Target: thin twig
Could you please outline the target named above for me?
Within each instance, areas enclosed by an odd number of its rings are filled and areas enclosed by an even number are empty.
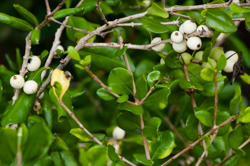
[[[142,23],[136,23],[133,22],[129,23],[121,23],[116,25],[116,27],[131,27],[142,26]],[[176,20],[177,21],[165,22],[161,22],[162,25],[177,25],[181,24],[181,22]]]
[[[46,10],[47,10],[47,14],[48,16],[51,12],[51,11],[48,0],[45,0]]]
[[[181,17],[189,19],[191,19],[189,16],[177,13],[173,12],[169,12],[169,14]]]
[[[52,11],[50,15],[54,15],[64,4],[66,1],[67,0],[62,0],[62,2],[58,4],[56,8]]]
[[[161,5],[164,10],[165,8],[165,0],[162,0],[162,5]]]
[[[214,166],[220,166],[222,164],[236,153],[234,152],[231,153],[227,156],[221,161]],[[241,149],[247,145],[250,141],[250,138],[248,138],[245,142],[241,144],[238,148]]]
[[[88,136],[90,136],[91,139],[97,143],[97,144],[101,145],[104,144],[100,141],[87,130],[84,126],[77,118],[74,113],[70,111],[67,107],[62,101],[63,100],[58,100],[58,102],[67,112],[71,117],[78,125]],[[119,155],[118,155],[121,160],[128,164],[132,166],[137,166],[123,157]]]
[[[97,0],[96,5],[98,11],[101,16],[102,20],[104,21],[107,26],[109,26],[109,24],[105,17],[105,16],[102,11],[100,7],[100,0]]]
[[[144,115],[140,114],[140,127],[141,133],[143,140],[144,147],[146,156],[146,157],[149,161],[151,159],[148,145],[147,140],[144,135],[143,133],[144,125],[143,116]]]
[[[173,161],[186,152],[191,149],[196,145],[202,141],[202,140],[200,137],[199,139],[195,141],[195,142],[191,144],[180,152],[175,155],[168,160],[160,166],[165,166],[172,162]],[[220,124],[221,125],[216,126],[216,128],[213,128],[204,135],[204,136],[208,136],[210,135],[220,128],[229,123],[235,120],[235,118],[240,114],[236,114],[232,116],[225,121]]]

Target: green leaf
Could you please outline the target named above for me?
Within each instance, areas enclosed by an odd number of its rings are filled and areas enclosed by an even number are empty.
[[[240,75],[240,77],[245,83],[250,84],[250,76],[246,73],[243,74],[245,75]]]
[[[17,12],[21,15],[27,20],[31,23],[32,23],[36,26],[38,26],[39,23],[37,19],[33,14],[23,7],[17,4],[15,4],[13,5]]]
[[[100,2],[100,7],[104,15],[109,15],[109,14],[113,13],[113,11],[107,3],[103,1]]]
[[[80,29],[89,30],[90,26],[89,22],[88,22],[83,18],[74,16],[70,16],[68,20],[68,21],[67,25],[70,26]],[[80,38],[81,38],[87,34],[82,32],[81,32],[71,29],[67,28],[66,31],[66,33],[68,37],[71,41],[78,42]]]
[[[184,80],[182,80],[179,82],[179,86],[183,89],[188,89],[193,88],[197,90],[202,91],[204,89],[202,85],[196,82]]]
[[[32,30],[30,37],[31,42],[34,46],[35,45],[39,44],[40,36],[40,32],[42,31],[38,30]]]
[[[156,141],[149,141],[150,152],[151,154],[152,160],[157,159],[162,159],[170,155],[175,145],[174,140],[174,134],[170,131],[167,130],[159,133],[158,132],[158,136]]]
[[[159,80],[160,76],[160,71],[153,71],[149,73],[147,77],[147,81],[149,85],[150,88],[153,86],[155,81]]]
[[[96,8],[95,4],[96,6],[96,0],[84,0],[81,4],[81,5],[77,7],[83,8],[82,7],[84,8],[84,14],[85,14],[92,11],[92,10]]]
[[[228,119],[229,117],[230,119],[230,114],[226,111],[217,111],[216,124],[217,125],[221,124],[222,123]],[[219,136],[225,135],[229,130],[230,128],[230,123],[227,124],[220,128],[217,134]]]
[[[14,28],[19,29],[25,31],[29,31],[33,30],[33,28],[29,23],[24,20],[11,16],[8,15],[0,12],[0,22],[4,23]]]
[[[106,148],[104,145],[94,145],[96,146],[92,146],[87,152],[87,155],[88,159],[91,164],[91,165],[96,166],[102,166],[106,165],[107,161],[107,157]]]
[[[229,145],[232,149],[238,149],[238,148],[241,144],[243,142],[244,136],[243,137],[243,132],[241,124],[240,124],[231,132],[230,133],[228,137]]]
[[[63,150],[64,151],[59,151],[59,154],[61,159],[62,165],[66,165],[65,166],[67,165],[74,166],[79,166],[77,161],[74,156],[70,150],[67,151]]]
[[[222,54],[218,60],[217,63],[217,67],[216,67],[218,71],[220,71],[224,69],[226,65],[227,61],[227,60],[224,54]]]
[[[122,95],[122,96],[118,98],[116,102],[118,103],[122,103],[126,102],[129,98],[130,97],[126,94]]]
[[[7,128],[1,127],[0,130],[0,163],[3,165],[10,165],[14,159],[16,155],[17,149],[17,132],[16,130],[11,128]]]
[[[241,87],[239,86],[238,85],[235,89],[235,93],[233,99],[231,99],[230,104],[230,109],[233,114],[235,114],[237,112],[239,111],[236,111],[237,105],[240,105],[238,106],[242,105],[242,100],[241,91]]]
[[[69,150],[67,145],[64,140],[59,137],[57,137],[53,142],[51,146],[51,150],[53,151],[68,150]]]
[[[168,18],[169,16],[169,15],[166,11],[156,4],[157,3],[152,2],[152,4],[150,8],[148,8],[148,10],[146,11],[148,11],[146,15],[151,15],[160,17],[164,18]]]
[[[120,27],[117,27],[113,29],[114,31],[114,33],[117,39],[121,36],[123,39],[124,41],[126,38],[126,32],[124,28]],[[128,46],[122,48],[122,49],[117,51],[116,55],[120,56],[121,54],[122,56],[125,51],[126,53],[127,47]],[[119,51],[119,53],[117,52]]]
[[[165,33],[169,31],[171,30],[166,26],[160,23],[161,22],[157,20],[152,17],[145,17],[147,16],[144,17],[139,19],[140,21],[147,30],[154,33]]]
[[[212,49],[213,43],[212,42],[208,42],[204,51],[204,52],[202,56],[202,60],[203,62],[207,62],[208,60],[208,58]]]
[[[29,129],[28,138],[26,143],[23,149],[22,150],[22,155],[23,153],[22,160],[24,165],[31,166],[35,163],[36,160],[45,156],[49,150],[50,146],[52,143],[54,137],[53,135],[47,126],[42,122],[37,122]]]
[[[119,160],[118,154],[115,152],[115,148],[111,145],[108,145],[107,148],[108,155],[111,161],[115,162]]]
[[[199,24],[203,23],[205,20],[201,15],[201,13],[197,11],[185,11],[186,14],[193,20]]]
[[[195,113],[195,117],[198,119],[199,119],[200,122],[206,126],[211,127],[213,126],[213,118],[212,114],[206,111],[204,111],[200,110],[202,111],[198,111]]]
[[[230,7],[231,10],[235,13],[249,13],[250,11],[250,9],[248,8],[243,8],[235,4],[231,4]]]
[[[245,113],[240,114],[236,119],[243,123],[250,123],[250,107],[247,107],[244,112]]]
[[[146,80],[147,79],[143,77],[145,76],[142,76],[137,79],[135,85],[136,83],[136,96],[139,100],[143,99],[146,95],[148,91],[148,85]]]
[[[70,8],[68,9],[61,9],[56,12],[53,16],[54,20],[55,19],[63,18],[67,16],[77,14],[75,13],[81,12],[85,9],[83,8]]]
[[[129,72],[128,70],[121,68],[114,68],[110,73],[108,79],[108,83],[111,88],[112,88],[113,92],[117,93],[118,94],[133,94],[133,85],[132,80],[133,80],[132,76]]]
[[[81,59],[79,54],[77,50],[72,46],[68,46],[68,49],[67,50],[70,57],[75,60],[80,61]]]
[[[166,88],[161,89],[155,92],[148,97],[143,104],[144,106],[148,107],[148,108],[153,110],[156,109],[162,109],[166,108],[166,107],[168,103],[168,97],[170,94],[170,87],[166,87]]]
[[[206,16],[206,23],[211,27],[216,30],[220,32],[227,33],[231,33],[237,31],[237,28],[231,18],[224,12],[218,9],[207,9]]]
[[[180,68],[183,66],[180,64],[180,62],[177,57],[178,53],[173,50],[174,51],[169,52],[165,58],[164,59],[165,62],[168,62],[164,64],[166,65],[166,66],[173,69]]]
[[[199,121],[197,119],[194,115],[190,114],[187,119],[185,127],[185,131],[187,139],[191,141],[195,141],[198,137],[199,136],[198,133],[198,129],[197,131]],[[191,133],[193,134],[190,134]]]
[[[34,165],[35,166],[46,166],[44,165],[49,166],[54,166],[54,163],[50,156],[46,156],[42,158],[37,161]]]
[[[108,100],[107,101],[115,99],[116,98],[112,95],[102,87],[103,88],[98,89],[97,91],[97,95],[104,100]]]
[[[1,102],[3,94],[3,86],[1,78],[0,80],[0,102]]]
[[[209,82],[214,81],[214,71],[210,68],[203,68],[205,69],[201,70],[200,75],[202,79],[206,81],[211,81]]]
[[[210,159],[222,158],[223,159],[225,157],[228,146],[228,142],[223,139],[223,137],[215,137],[212,143],[208,149],[208,155]]]
[[[123,110],[129,111],[136,115],[139,115],[143,113],[143,108],[141,106],[135,105],[137,106],[132,105],[129,103],[121,103],[118,105],[118,109]]]
[[[118,114],[116,121],[117,125],[124,130],[128,131],[129,130],[133,130],[140,129],[140,117],[141,116],[135,115],[133,113],[125,111],[126,112],[120,112],[122,113]]]
[[[151,117],[147,123],[146,127],[144,127],[143,132],[144,136],[149,140],[153,141],[157,139],[157,136],[158,130],[162,122],[162,120],[161,119],[157,117],[153,117],[152,119]]]
[[[84,142],[96,143],[94,142],[96,141],[93,141],[91,137],[84,131],[80,128],[74,128],[70,130],[70,133]],[[102,141],[105,137],[105,134],[101,134],[95,133],[91,135],[95,136],[98,140]]]
[[[214,82],[207,82],[204,84],[202,84],[203,88],[204,88],[204,90],[199,92],[200,94],[207,97],[211,97],[215,95],[215,91]],[[218,94],[221,92],[224,87],[224,83],[225,85],[224,80],[226,78],[223,78],[223,79],[217,82],[217,90]],[[221,75],[220,77],[218,73],[218,78],[221,78]]]
[[[133,156],[136,160],[137,161],[140,163],[142,163],[144,165],[152,165],[155,163],[151,160],[149,160],[145,158],[140,154],[133,154]]]

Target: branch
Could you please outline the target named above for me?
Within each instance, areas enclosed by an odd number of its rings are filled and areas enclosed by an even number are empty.
[[[162,0],[162,8],[165,9],[165,0]]]
[[[236,153],[234,152],[233,152],[227,156],[221,161],[214,166],[220,166],[222,164]],[[250,138],[248,138],[245,142],[241,144],[238,148],[241,149],[244,147],[250,142]]]
[[[52,16],[63,6],[66,1],[67,0],[61,0],[63,1],[59,4],[58,5],[51,13],[50,15],[52,15]]]
[[[202,141],[200,137],[199,139],[195,141],[195,142],[191,144],[180,152],[175,155],[171,158],[161,165],[161,166],[165,166],[172,162],[173,161],[186,152],[191,149],[196,145]],[[235,118],[240,114],[234,114],[236,115],[232,116],[225,121],[220,124],[221,125],[216,126],[216,128],[213,128],[204,135],[204,136],[208,136],[215,132],[216,131],[220,128],[229,123],[235,120]]]
[[[177,13],[173,12],[169,12],[169,14],[181,17],[189,19],[191,19],[189,16]]]
[[[109,24],[107,20],[106,20],[105,16],[102,12],[102,11],[100,7],[100,0],[97,0],[96,6],[98,11],[101,16],[101,18],[105,23],[108,27]]]
[[[116,25],[116,27],[125,27],[130,26],[128,27],[142,26],[142,23],[136,23],[133,22],[129,23],[121,23]],[[177,21],[165,22],[161,22],[162,25],[177,25],[181,24],[181,22],[176,20]]]
[[[146,156],[146,157],[149,161],[151,159],[149,149],[147,140],[144,135],[143,132],[144,127],[143,114],[140,114],[140,129],[143,140],[144,147]]]
[[[101,142],[86,129],[83,125],[77,118],[74,113],[70,111],[67,107],[62,101],[63,100],[58,100],[58,102],[67,112],[71,117],[78,125],[86,134],[90,136],[91,139],[97,143],[97,144],[102,145],[102,142]],[[132,166],[137,166],[123,157],[119,155],[118,155],[121,160],[126,163]]]
[[[47,14],[48,16],[51,12],[51,11],[48,0],[45,0],[46,10],[47,10]]]

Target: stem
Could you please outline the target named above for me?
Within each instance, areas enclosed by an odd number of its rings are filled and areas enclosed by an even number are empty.
[[[143,134],[144,124],[143,120],[143,116],[144,115],[140,114],[140,127],[141,133],[143,140],[144,146],[146,157],[149,161],[151,159],[148,145],[147,140]]]
[[[234,152],[231,153],[227,156],[221,161],[214,166],[220,166],[222,164],[236,153]],[[245,142],[241,144],[238,148],[241,149],[247,145],[250,141],[250,138],[248,138]]]
[[[121,23],[116,25],[116,26],[121,27],[130,26],[128,27],[142,26],[142,23],[136,23],[133,22],[129,23]],[[170,22],[161,22],[161,24],[166,25],[178,25],[182,23],[179,21],[172,21]]]
[[[171,158],[161,165],[162,166],[168,165],[170,163],[176,159],[184,153],[191,149],[196,145],[202,141],[200,137],[199,139],[195,141],[195,142],[191,144],[180,152],[175,155]],[[216,128],[213,128],[204,135],[204,136],[208,136],[215,132],[217,130],[221,127],[222,127],[227,124],[235,120],[235,118],[240,114],[234,114],[236,115],[232,116],[225,121],[220,124],[221,125],[216,126]]]
[[[63,102],[62,100],[58,100],[58,102],[67,112],[71,117],[78,125],[86,134],[90,136],[91,139],[97,143],[97,144],[102,145],[103,143],[101,142],[86,129],[83,125],[77,118],[73,112],[71,112]],[[132,166],[137,166],[123,157],[119,155],[118,155],[121,160],[128,164]]]
[[[109,25],[108,21],[106,20],[105,16],[102,12],[102,11],[100,7],[100,0],[97,0],[96,6],[98,11],[101,16],[101,19],[106,23],[104,24]]]

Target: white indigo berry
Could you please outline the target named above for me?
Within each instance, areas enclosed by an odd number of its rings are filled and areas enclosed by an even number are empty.
[[[113,138],[118,139],[116,140],[120,140],[124,138],[125,136],[125,131],[119,127],[117,126],[116,126],[113,131]]]
[[[184,22],[183,25],[183,29],[184,33],[189,34],[190,34],[196,31],[197,27],[196,23],[192,20],[188,20]]]
[[[19,75],[15,75],[11,77],[10,82],[11,86],[16,89],[20,89],[24,86],[24,82],[25,82],[23,77]]]
[[[198,37],[190,37],[187,41],[187,45],[189,49],[193,50],[197,50],[201,48],[202,42],[200,38]]]
[[[186,51],[187,47],[187,42],[185,39],[180,43],[173,43],[172,46],[175,51],[179,53],[181,53],[185,51]]]
[[[202,34],[203,33],[209,32],[209,28],[205,25],[200,25],[199,27],[198,25],[197,32],[200,32],[201,34],[202,35],[198,35],[201,37],[205,37],[207,36],[203,35]]]
[[[181,26],[179,28],[179,33],[180,31],[183,35],[184,34],[183,25],[182,23]]]
[[[173,31],[175,32],[172,32],[171,36],[171,40],[175,43],[179,43],[182,42],[183,38],[183,37],[182,33],[178,31]]]
[[[231,61],[235,63],[238,61],[238,55],[235,51],[229,50],[231,51],[228,51],[225,53],[225,57],[228,58],[228,61]]]
[[[64,52],[64,49],[62,45],[58,45],[56,49],[56,54],[54,56],[55,59],[57,59],[61,58]]]
[[[233,71],[233,67],[235,63],[233,61],[227,60],[227,62],[225,68],[222,70],[228,73],[234,72]]]
[[[164,48],[165,47],[165,43],[157,45],[153,47],[152,46],[152,50],[156,51],[157,52],[162,51]],[[162,40],[160,37],[158,37],[154,38],[151,42],[151,44],[159,42]]]
[[[39,68],[41,64],[41,60],[40,60],[39,56],[31,56],[28,60],[27,69],[30,71],[35,71]]]
[[[34,94],[38,89],[38,85],[35,81],[31,80],[29,80],[25,82],[23,87],[23,91],[27,94]]]

